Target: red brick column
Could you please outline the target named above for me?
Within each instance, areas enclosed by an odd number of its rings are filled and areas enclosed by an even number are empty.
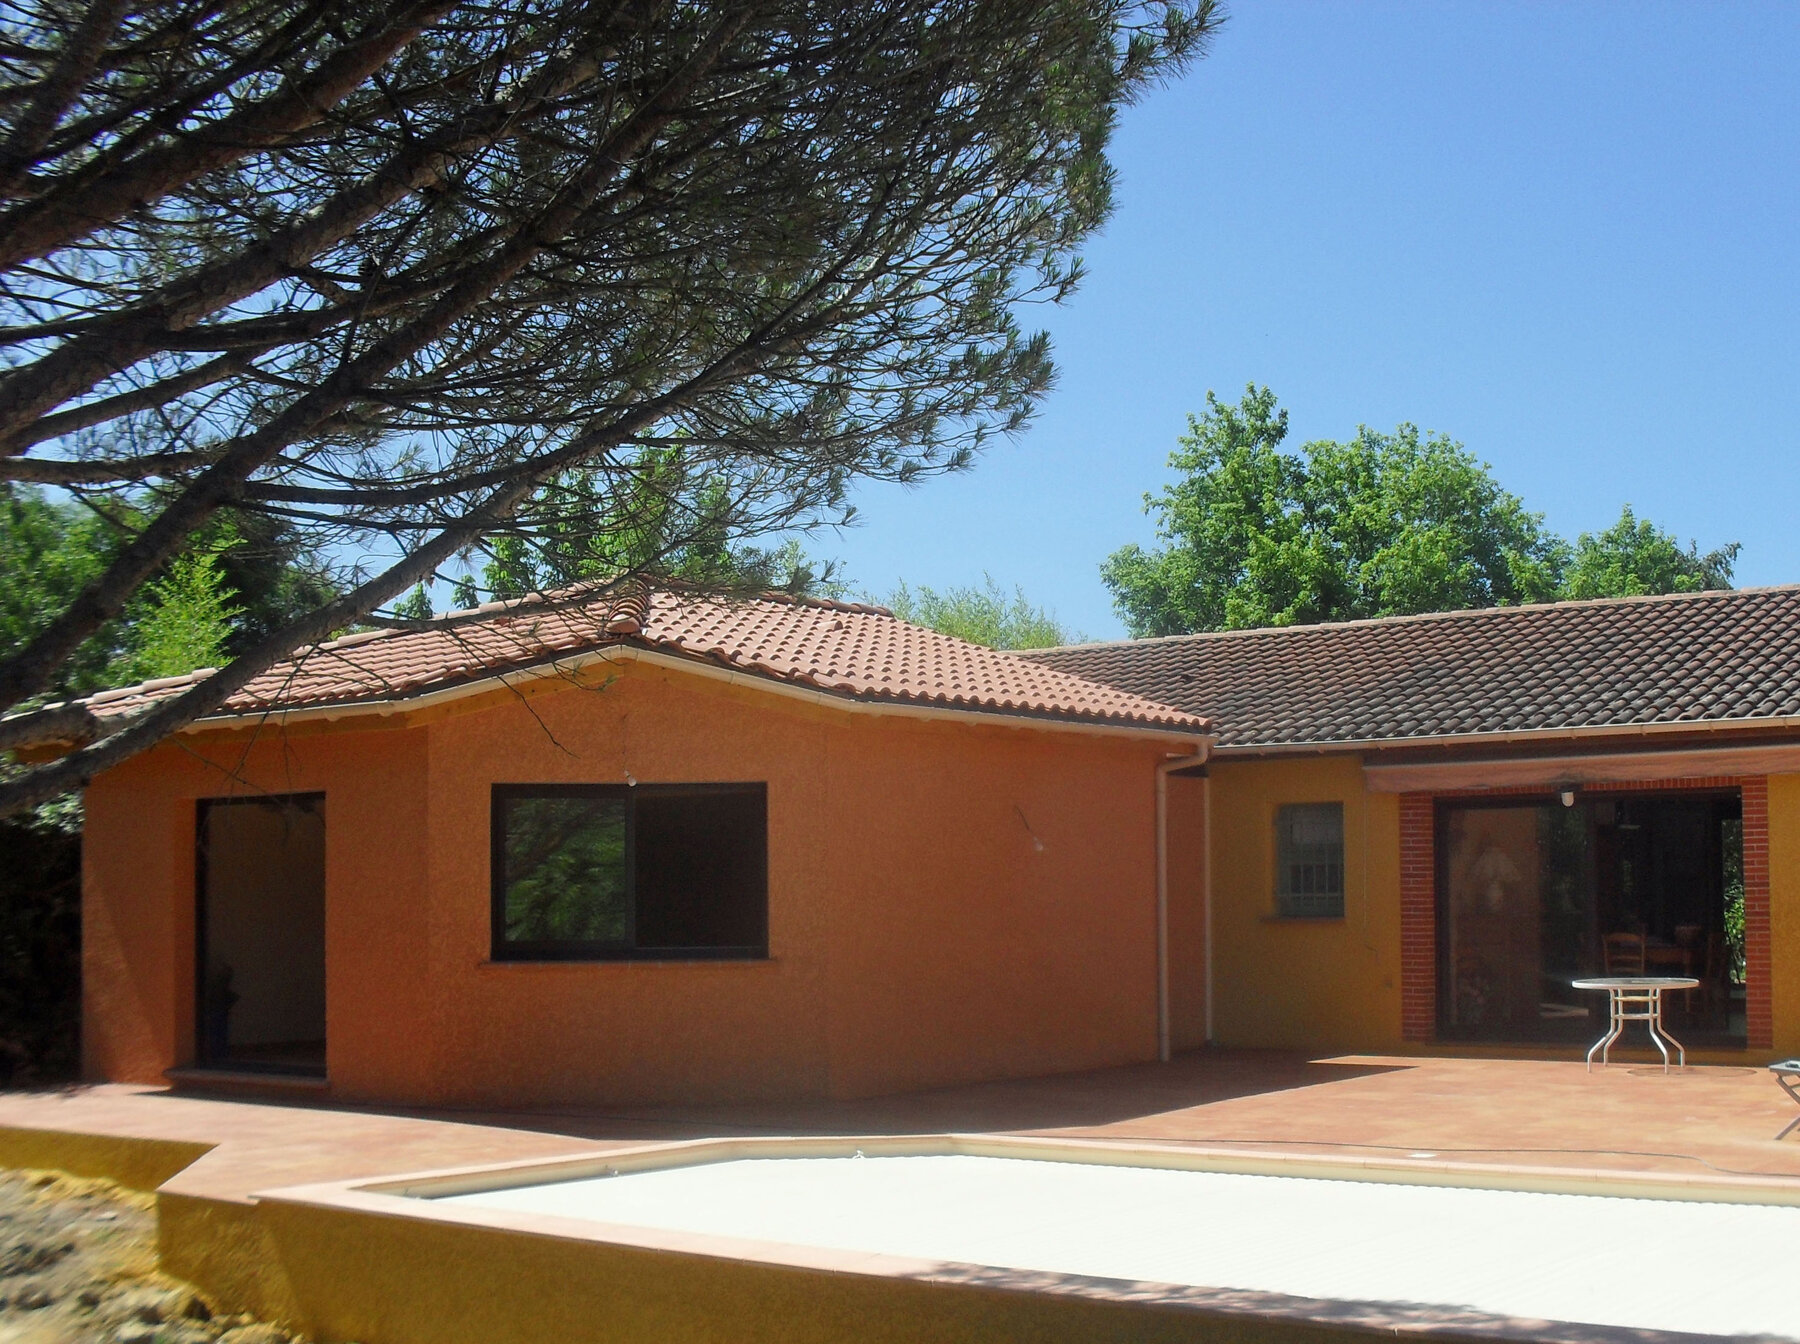
[[[1766,777],[1746,777],[1741,780],[1746,977],[1746,1012],[1747,1046],[1752,1049],[1769,1049],[1773,1045],[1772,984],[1772,950],[1771,943],[1768,792]]]
[[[1408,1042],[1429,1042],[1435,1039],[1437,1022],[1436,991],[1437,976],[1434,813],[1433,794],[1408,792],[1399,798],[1402,1037]]]

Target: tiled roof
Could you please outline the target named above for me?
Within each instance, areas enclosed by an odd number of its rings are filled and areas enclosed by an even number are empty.
[[[1529,731],[1754,720],[1800,715],[1800,586],[1563,603],[1305,626],[1222,632],[1038,651],[1029,654],[1046,665],[1216,718],[1220,749],[1279,747]]]
[[[1087,723],[1164,728],[1193,735],[1210,731],[1208,720],[1005,652],[998,652],[898,620],[882,608],[777,595],[737,598],[680,591],[635,589],[624,597],[599,587],[480,607],[449,629],[370,631],[331,641],[262,674],[229,699],[220,713],[239,714],[363,703],[385,703],[610,646],[632,646],[677,655],[846,698]],[[84,702],[97,717],[117,716],[169,697],[207,674],[203,672],[95,694]]]

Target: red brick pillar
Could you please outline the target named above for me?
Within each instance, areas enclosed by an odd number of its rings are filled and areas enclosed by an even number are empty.
[[[1746,980],[1746,1014],[1747,1046],[1752,1049],[1770,1049],[1773,1039],[1768,796],[1767,777],[1746,777],[1741,781]]]
[[[1430,1042],[1436,1038],[1436,997],[1437,970],[1436,965],[1434,818],[1433,795],[1426,793],[1406,793],[1399,799],[1402,1037],[1408,1042]]]

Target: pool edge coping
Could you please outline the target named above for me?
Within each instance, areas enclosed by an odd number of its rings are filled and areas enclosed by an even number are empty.
[[[268,1196],[350,1190],[428,1201],[454,1195],[667,1168],[773,1157],[803,1158],[965,1155],[1253,1175],[1536,1193],[1800,1207],[1800,1176],[1618,1172],[1603,1169],[1455,1161],[1441,1157],[1351,1156],[1247,1151],[1241,1147],[1158,1141],[948,1132],[883,1136],[739,1136],[645,1142],[605,1151],[433,1169],[391,1176],[336,1181],[270,1190]]]
[[[1362,1333],[1405,1334],[1429,1338],[1540,1341],[1550,1344],[1689,1344],[1718,1336],[1608,1324],[1516,1318],[1454,1306],[1302,1297],[1256,1290],[1131,1280],[956,1262],[449,1203],[445,1196],[757,1158],[968,1155],[1388,1184],[1800,1207],[1800,1180],[1775,1192],[1754,1178],[1622,1177],[1604,1173],[1389,1158],[1327,1159],[1179,1145],[947,1133],[939,1135],[711,1138],[652,1142],[615,1150],[284,1187],[254,1194],[253,1201],[381,1219],[579,1243],[628,1252],[734,1261],[775,1271],[845,1274],[955,1288],[1069,1297],[1235,1318],[1253,1317]],[[1735,1344],[1785,1344],[1795,1336],[1741,1335]]]

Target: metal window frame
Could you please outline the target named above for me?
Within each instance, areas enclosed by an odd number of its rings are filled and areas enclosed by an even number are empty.
[[[1311,801],[1292,801],[1277,804],[1273,820],[1274,838],[1274,901],[1276,918],[1286,920],[1341,920],[1346,917],[1347,893],[1345,804],[1340,798]],[[1335,809],[1338,817],[1338,834],[1335,863],[1339,882],[1335,892],[1313,893],[1294,891],[1288,886],[1289,870],[1293,865],[1283,860],[1286,847],[1283,822],[1284,815],[1292,809]],[[1335,909],[1297,908],[1297,904],[1313,904],[1319,896],[1335,897]]]
[[[1512,1041],[1498,1037],[1476,1037],[1460,1031],[1450,1019],[1454,1011],[1449,976],[1451,926],[1445,907],[1449,896],[1450,818],[1455,811],[1560,806],[1565,787],[1546,785],[1485,794],[1451,791],[1432,795],[1432,881],[1434,1040],[1445,1044],[1536,1045],[1535,1041]],[[1742,817],[1744,790],[1742,783],[1662,786],[1646,781],[1624,781],[1601,788],[1578,789],[1586,803],[1609,799],[1622,803],[1638,799],[1736,800]],[[1735,1049],[1747,1046],[1729,1046],[1720,1048]]]
[[[763,961],[768,959],[768,902],[767,784],[763,781],[689,783],[495,783],[490,788],[490,959],[495,962]],[[637,799],[706,795],[754,795],[761,801],[763,842],[761,847],[760,904],[762,939],[758,944],[715,946],[637,946]],[[511,941],[506,935],[505,819],[507,806],[515,800],[535,798],[616,798],[625,801],[625,885],[631,941],[630,945],[580,940]]]

